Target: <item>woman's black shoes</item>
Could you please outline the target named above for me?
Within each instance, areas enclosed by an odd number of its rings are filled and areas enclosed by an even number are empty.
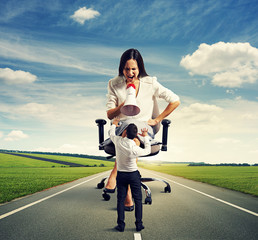
[[[116,186],[114,189],[110,189],[104,188],[103,192],[108,193],[114,193],[116,189]]]
[[[125,206],[124,209],[125,211],[129,211],[130,212],[134,210],[134,205],[130,206]]]

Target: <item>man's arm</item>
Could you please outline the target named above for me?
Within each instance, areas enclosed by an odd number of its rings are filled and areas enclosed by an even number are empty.
[[[148,133],[148,129],[145,128],[140,130],[143,132],[140,134],[143,138],[144,148],[138,147],[140,146],[135,146],[134,150],[134,154],[138,156],[143,156],[147,155],[151,153],[151,148],[150,141],[149,137],[147,133]]]
[[[118,125],[118,124],[120,120],[119,118],[115,118],[113,121],[113,124],[111,125],[110,132],[110,137],[113,143],[114,143],[116,135],[115,130]]]
[[[115,132],[116,126],[113,124],[112,123],[110,130],[110,138],[114,144],[115,136],[116,136]]]
[[[138,147],[137,145],[138,150],[137,151],[137,155],[140,156],[145,156],[150,154],[151,153],[151,149],[150,140],[148,136],[147,136],[143,138],[144,140],[144,148]]]

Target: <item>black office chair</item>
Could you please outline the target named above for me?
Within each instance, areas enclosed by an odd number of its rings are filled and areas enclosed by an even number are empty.
[[[115,156],[115,147],[113,143],[111,142],[110,141],[107,145],[105,140],[104,142],[104,126],[107,122],[103,119],[98,119],[94,122],[96,122],[98,127],[99,141],[99,150],[104,150],[107,154],[111,155],[106,158],[111,158]],[[158,154],[160,150],[163,151],[167,151],[167,150],[168,128],[171,122],[170,120],[166,119],[165,118],[162,122],[163,127],[162,136],[162,142],[155,142],[151,143],[151,152],[148,156],[152,156]],[[165,186],[164,191],[165,193],[169,193],[171,192],[171,188],[169,183],[162,179],[156,178],[141,178],[141,184],[146,193],[145,204],[150,204],[152,203],[151,192],[150,188],[145,184],[143,183],[145,182],[158,181],[162,182],[166,184],[166,188]],[[110,199],[110,197],[109,193],[113,193],[116,191],[114,190],[107,189],[103,187],[105,186],[105,181],[108,177],[108,176],[104,178],[97,185],[98,190],[104,188],[102,196],[107,201],[111,200]],[[143,157],[147,157],[145,156],[140,156]]]

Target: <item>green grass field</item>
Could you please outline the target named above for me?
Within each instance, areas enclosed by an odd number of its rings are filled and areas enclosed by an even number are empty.
[[[4,154],[0,152],[0,203],[4,203],[23,196],[30,194],[68,182],[91,175],[111,169],[115,163],[108,161],[95,160],[82,158],[83,159],[72,159],[86,165],[106,166],[104,167],[71,167],[60,164],[31,159],[23,157]],[[70,157],[48,155],[47,158],[54,159],[53,157],[58,160],[67,161]]]
[[[34,154],[24,153],[27,155],[39,157],[48,159],[57,160],[74,163],[90,166],[98,166],[103,165],[108,167],[109,166],[114,166],[114,162],[108,161],[95,160],[95,159],[84,158],[68,156],[53,155],[41,154]]]
[[[59,164],[42,161],[39,161],[32,159],[24,157],[15,156],[2,153],[0,153],[0,169],[5,168],[42,168],[61,167],[67,167],[69,166]]]
[[[155,164],[139,163],[139,167],[140,166],[147,169],[165,173],[168,174],[198,181],[226,188],[233,190],[239,191],[257,196],[258,196],[258,167],[252,166],[241,167],[221,166],[188,166],[185,164]]]
[[[113,168],[114,162],[91,159],[75,157],[54,155],[30,154],[31,155],[50,159],[76,163],[90,166],[92,167],[70,167],[65,165],[32,159],[24,157],[16,156],[0,153],[0,203],[11,201],[11,200],[68,182],[91,175],[108,170]],[[251,166],[247,167],[215,166],[197,166],[191,167],[184,164],[154,164],[139,162],[138,166],[148,169],[194,180],[211,184],[230,189],[258,196],[258,167]]]

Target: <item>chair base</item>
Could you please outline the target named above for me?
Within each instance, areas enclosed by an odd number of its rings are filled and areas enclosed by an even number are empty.
[[[152,204],[151,192],[150,188],[143,182],[159,181],[165,183],[166,185],[164,189],[164,192],[167,193],[171,193],[171,188],[169,183],[162,179],[156,178],[141,178],[141,185],[142,187],[145,191],[146,196],[145,197],[145,204]],[[108,176],[104,178],[97,184],[97,188],[100,189],[104,188],[103,191],[102,193],[102,197],[103,197],[105,201],[109,201],[111,197],[110,194],[114,193],[115,191],[115,189],[107,189],[103,187],[105,186],[105,180],[108,179],[109,176]]]

